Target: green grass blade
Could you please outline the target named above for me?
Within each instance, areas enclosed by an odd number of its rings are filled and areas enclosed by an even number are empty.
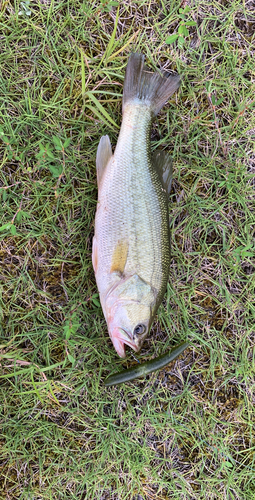
[[[87,107],[93,111],[105,124],[109,126],[113,125],[115,129],[119,129],[119,127],[111,117],[92,92],[90,92],[90,91],[86,93],[86,96],[90,98],[93,103],[95,104],[96,108],[87,105]]]

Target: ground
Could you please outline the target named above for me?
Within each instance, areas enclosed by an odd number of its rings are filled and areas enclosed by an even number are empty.
[[[254,320],[254,225],[255,133],[254,104],[255,6],[253,1],[136,1],[110,2],[67,0],[61,1],[15,2],[11,0],[1,4],[0,152],[0,221],[0,363],[0,498],[10,500],[74,499],[79,500],[152,500],[255,499]],[[121,101],[125,68],[131,50],[143,52],[151,69],[159,67],[182,74],[182,86],[161,111],[152,128],[151,146],[169,151],[173,158],[174,170],[169,209],[172,235],[172,257],[168,289],[149,337],[140,354],[139,359],[151,359],[187,338],[191,346],[175,361],[161,371],[118,387],[104,388],[103,380],[109,374],[137,363],[130,350],[126,360],[119,359],[109,339],[98,296],[91,260],[91,250],[97,194],[95,162],[97,146],[101,136],[108,133],[115,147],[121,120]]]

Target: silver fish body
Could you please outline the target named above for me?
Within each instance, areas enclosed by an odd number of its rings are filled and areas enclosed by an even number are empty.
[[[143,64],[143,56],[134,53],[129,60],[124,87],[122,124],[114,154],[112,155],[110,142],[108,136],[101,137],[97,155],[98,201],[96,216],[92,259],[102,307],[110,336],[117,352],[121,357],[125,357],[125,343],[138,351],[147,335],[159,305],[164,295],[169,275],[170,253],[170,242],[167,198],[171,180],[171,162],[169,156],[161,152],[151,158],[150,147],[150,131],[152,119],[166,100],[165,95],[160,95],[160,87],[164,84],[168,98],[179,85],[179,77],[165,78],[157,74],[148,73]]]

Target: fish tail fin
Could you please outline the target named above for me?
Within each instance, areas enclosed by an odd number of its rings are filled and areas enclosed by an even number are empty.
[[[150,106],[153,114],[156,116],[164,104],[179,87],[181,80],[178,74],[173,75],[164,72],[162,76],[159,72],[152,73],[144,64],[144,55],[137,53],[132,53],[130,57],[127,65],[124,83],[123,98],[123,112],[127,103],[134,101],[140,101]]]

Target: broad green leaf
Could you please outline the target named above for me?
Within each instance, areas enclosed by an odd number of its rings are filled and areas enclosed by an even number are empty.
[[[10,230],[12,235],[16,235],[17,231],[16,226],[13,224],[12,223]]]
[[[92,302],[98,307],[100,307],[100,303],[96,298],[92,298]]]
[[[252,248],[253,248],[253,243],[251,243],[249,244],[244,247],[240,247],[238,248],[243,248],[244,251],[248,250]]]
[[[55,177],[59,177],[61,175],[62,171],[62,167],[56,167],[52,165],[48,165],[48,167],[54,178]]]
[[[6,143],[7,144],[9,144],[10,141],[9,138],[4,135],[1,136],[2,141]]]
[[[255,253],[255,252],[251,252],[245,251],[242,253],[243,257],[254,257]]]
[[[212,81],[209,81],[205,82],[205,85],[207,92],[211,92]]]
[[[219,105],[220,104],[224,101],[225,97],[221,97],[223,98],[218,99],[215,104],[215,105]]]
[[[55,159],[55,157],[53,153],[49,150],[47,150],[47,153],[46,153],[49,158],[54,159]]]
[[[177,40],[177,39],[179,36],[178,34],[175,34],[171,35],[167,38],[165,42],[166,44],[170,44]]]
[[[189,32],[185,25],[183,25],[183,34],[184,36],[188,36],[189,34]]]
[[[73,333],[74,335],[80,326],[80,324],[78,316],[74,313],[73,313],[70,319],[67,320],[64,326],[64,331],[65,339],[68,340]]]
[[[185,21],[185,25],[188,26],[196,26],[197,23],[194,21]]]
[[[43,158],[43,157],[45,153],[45,152],[41,150],[40,152],[35,155],[37,157],[35,158],[41,159],[39,158]]]
[[[70,337],[72,333],[72,330],[71,330],[69,322],[68,321],[68,325],[67,323],[64,327],[64,335],[66,340],[68,340]]]
[[[72,138],[67,138],[65,141],[63,146],[65,147],[63,148],[67,148],[71,142]]]
[[[67,356],[69,361],[73,364],[75,363],[75,359],[72,355],[68,353]]]
[[[56,146],[60,147],[62,150],[62,143],[58,137],[57,136],[53,136],[52,139],[55,145]]]
[[[11,223],[7,223],[5,224],[0,227],[0,231],[2,231],[10,229],[10,228],[12,224]]]
[[[23,215],[21,216],[27,219],[32,217],[31,213],[29,212],[23,211],[19,212]]]
[[[17,222],[20,222],[22,218],[22,211],[20,210],[17,214],[16,218]]]

